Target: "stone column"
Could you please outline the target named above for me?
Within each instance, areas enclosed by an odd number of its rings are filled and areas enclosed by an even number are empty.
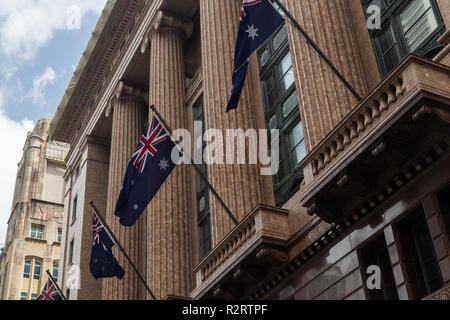
[[[298,92],[302,119],[305,135],[305,140],[308,152],[312,149],[358,104],[356,99],[319,56],[288,22],[288,33]],[[367,85],[361,62],[360,55],[348,11],[346,0],[317,0],[313,1],[305,0],[285,0],[287,8],[340,71],[349,82],[363,98],[367,93]]]
[[[226,106],[231,94],[235,47],[241,4],[241,0],[200,0],[202,51],[202,65],[204,80],[205,124],[207,129],[218,129],[223,131],[224,139],[227,129],[244,129],[242,130],[265,128],[263,101],[262,97],[258,64],[254,54],[249,65],[249,70],[238,109],[226,114]],[[208,165],[208,174],[211,183],[221,196],[238,220],[242,220],[257,204],[262,203],[274,205],[273,184],[271,176],[260,176],[260,167],[256,165]],[[210,195],[212,240],[215,247],[235,225],[211,193]]]
[[[125,171],[137,144],[139,138],[142,134],[146,118],[143,95],[141,90],[128,86],[120,82],[111,103],[106,112],[107,117],[112,114],[113,129],[112,127],[109,172],[109,177],[107,199],[107,208],[106,219],[112,230],[140,271],[145,274],[145,228],[146,216],[145,211],[134,226],[130,228],[121,226],[118,218],[113,214],[121,188]],[[108,300],[133,300],[144,299],[144,288],[131,267],[117,247],[113,248],[113,253],[126,272],[122,281],[116,278],[104,279],[102,287],[102,298]]]
[[[190,212],[189,195],[192,190],[188,167],[180,164],[171,174],[148,207],[147,241],[148,247],[148,262],[147,277],[149,285],[158,299],[163,299],[169,295],[188,296],[193,286],[193,278],[192,271],[193,267],[192,254],[194,244],[191,229],[193,212]],[[142,51],[147,50],[150,44],[150,70],[149,101],[150,105],[154,104],[161,115],[172,129],[186,128],[185,83],[183,40],[191,35],[193,30],[192,22],[171,17],[160,11],[155,16],[149,34],[143,43]],[[154,116],[151,111],[149,117]]]

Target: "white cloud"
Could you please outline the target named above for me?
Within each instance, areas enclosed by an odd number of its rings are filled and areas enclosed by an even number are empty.
[[[0,243],[4,243],[5,241],[7,229],[7,225],[11,212],[11,208],[17,170],[17,165],[21,159],[22,151],[28,131],[33,130],[34,125],[32,121],[28,120],[24,120],[20,122],[16,122],[10,119],[5,115],[3,110],[0,109],[0,136],[4,138],[1,139],[1,147],[4,151],[0,160],[0,168],[2,168],[2,176],[0,186]]]
[[[0,0],[0,54],[9,59],[13,59],[17,65],[24,61],[30,61],[35,57],[39,49],[47,45],[53,38],[55,31],[62,30],[70,30],[71,24],[73,24],[73,9],[74,5],[79,8],[81,25],[86,14],[90,12],[100,13],[107,0],[16,0],[12,1]]]
[[[55,71],[50,67],[47,67],[46,71],[41,75],[36,77],[33,81],[33,87],[31,93],[31,97],[34,104],[39,104],[43,106],[47,105],[47,102],[45,98],[45,90],[48,85],[53,83],[57,76]]]

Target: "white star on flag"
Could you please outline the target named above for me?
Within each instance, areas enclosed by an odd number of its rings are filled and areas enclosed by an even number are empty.
[[[251,40],[255,40],[255,37],[259,37],[259,35],[257,33],[259,29],[255,28],[254,25],[249,25],[247,30],[244,32],[246,32],[250,35],[248,37],[253,39]]]
[[[160,168],[160,170],[162,170],[166,171],[169,166],[168,161],[164,158],[162,158],[159,163],[158,165]]]

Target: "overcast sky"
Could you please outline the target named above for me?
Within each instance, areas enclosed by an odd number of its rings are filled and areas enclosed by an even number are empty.
[[[2,153],[0,160],[1,177],[0,188],[0,246],[5,241],[8,220],[11,213],[11,207],[16,174],[27,132],[31,130],[39,118],[53,116],[85,48],[105,4],[107,0],[0,0],[0,149]]]

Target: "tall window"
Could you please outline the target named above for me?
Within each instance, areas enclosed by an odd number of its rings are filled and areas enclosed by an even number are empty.
[[[79,196],[75,196],[74,200],[73,200],[72,217],[72,222],[76,220],[77,213],[78,197]]]
[[[302,126],[300,116],[298,97],[295,86],[295,81],[291,56],[288,43],[286,26],[282,26],[264,45],[259,51],[259,56],[265,113],[267,125],[268,129],[278,129],[280,132],[280,157],[279,170],[278,174],[274,176],[274,186],[277,205],[281,205],[286,201],[299,189],[303,176],[298,164],[306,155],[306,151]]]
[[[402,1],[384,0],[363,0],[363,6],[365,11],[371,4],[381,4],[382,14],[381,12],[382,26],[381,30],[370,30],[381,73],[383,76],[387,74],[404,58],[410,53],[414,53],[429,58],[433,58],[439,51],[442,47],[437,42],[438,37],[445,32],[445,28],[444,23],[435,0],[406,0]]]
[[[371,242],[360,250],[361,264],[361,269],[363,272],[363,277],[367,277],[366,272],[368,266],[375,265],[380,267],[381,275],[381,290],[368,290],[369,298],[371,300],[397,300],[399,299],[388,250],[384,236],[381,236]]]
[[[39,261],[35,260],[34,266],[33,279],[36,280],[40,280],[41,276],[41,271],[42,263]]]
[[[25,261],[24,268],[23,278],[29,279],[30,277],[31,272],[31,268],[33,260],[32,259],[28,259]]]
[[[60,243],[61,243],[62,229],[60,228],[58,228],[57,238],[57,242]]]
[[[72,239],[70,243],[69,250],[68,264],[70,267],[73,263],[73,257],[74,243],[74,239]]]
[[[56,261],[54,262],[53,263],[52,275],[54,279],[55,278],[56,281],[58,279],[59,267],[59,263],[60,262]]]
[[[423,210],[420,208],[401,221],[397,227],[401,248],[408,265],[407,271],[407,275],[409,282],[414,284],[413,289],[414,299],[420,299],[434,292],[443,286],[443,282],[438,261],[436,257],[434,246]]]
[[[31,228],[30,233],[30,237],[33,238],[42,240],[43,238],[44,230],[44,226],[38,225],[32,225]]]
[[[201,260],[211,251],[211,236],[210,215],[209,194],[209,190],[206,182],[201,178],[200,174],[196,171],[196,194],[198,213],[198,226],[199,248],[199,254]],[[193,107],[193,116],[194,122],[201,123],[202,125],[202,136],[205,130],[203,97],[200,97]],[[196,151],[202,154],[206,146],[206,141],[205,143],[202,138],[200,141],[194,141]],[[198,165],[203,175],[207,177],[207,165],[202,161],[202,165]]]

